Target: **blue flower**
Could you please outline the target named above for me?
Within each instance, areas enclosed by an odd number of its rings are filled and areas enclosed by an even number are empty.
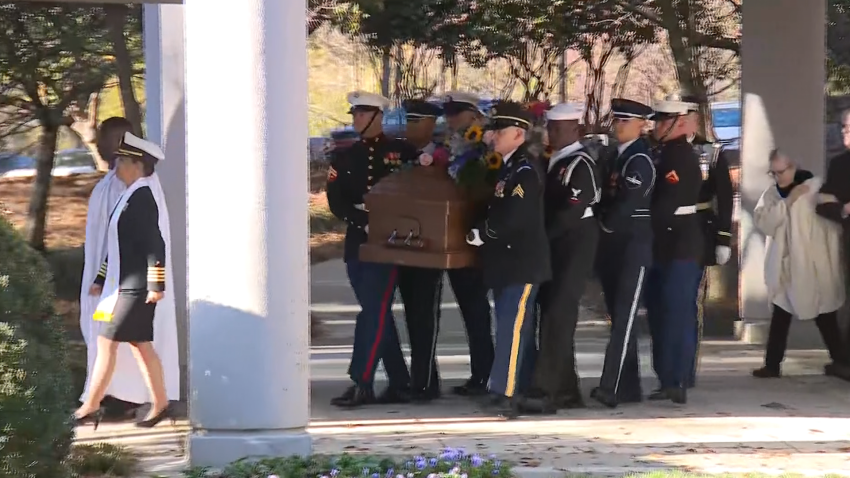
[[[448,171],[449,175],[454,179],[457,179],[460,168],[461,167],[457,163],[453,163],[453,164],[449,166]]]
[[[420,470],[424,469],[426,467],[426,463],[424,459],[421,460],[416,462],[416,468]]]
[[[478,455],[476,454],[471,457],[471,462],[473,467],[479,467],[484,463],[484,459],[483,459]]]
[[[372,478],[380,478],[380,477],[379,473],[373,473],[372,476]]]
[[[439,461],[435,458],[431,458],[430,461],[430,466],[434,467],[437,466],[438,462]]]
[[[388,478],[392,478],[394,475],[394,470],[393,468],[389,468],[386,473],[386,477]]]

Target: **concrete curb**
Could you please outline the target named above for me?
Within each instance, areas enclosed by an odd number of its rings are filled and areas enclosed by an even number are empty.
[[[646,474],[662,472],[673,472],[688,473],[688,470],[661,466],[646,466],[608,467],[601,466],[597,467],[577,467],[564,470],[548,467],[517,467],[513,468],[514,475],[518,478],[566,478],[572,476],[580,476],[597,478],[621,477],[639,474]],[[698,475],[751,475],[755,474],[761,476],[802,476],[809,477],[842,476],[850,477],[850,470],[846,469],[834,470],[788,469],[761,469],[721,468],[719,467],[692,472]]]

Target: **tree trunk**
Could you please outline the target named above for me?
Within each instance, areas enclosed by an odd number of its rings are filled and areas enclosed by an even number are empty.
[[[392,67],[391,60],[391,53],[389,48],[385,48],[382,54],[382,68],[381,89],[381,93],[383,96],[388,98],[390,95],[390,84]]]
[[[38,147],[36,176],[31,195],[30,203],[25,230],[26,239],[29,245],[36,250],[43,251],[45,247],[45,241],[46,217],[50,188],[52,180],[52,173],[58,133],[58,125],[52,120],[42,121],[41,132]],[[41,116],[49,116],[47,113]]]
[[[135,95],[132,81],[133,73],[132,59],[128,50],[124,33],[129,8],[125,5],[114,4],[105,6],[109,34],[113,47],[118,73],[119,85],[126,119],[132,124],[135,135],[142,136],[142,125],[141,110]]]
[[[560,56],[558,64],[558,70],[560,74],[559,90],[560,102],[568,102],[567,96],[568,92],[567,88],[568,76],[566,72],[567,66],[567,53],[565,50],[561,56]]]
[[[451,70],[451,87],[452,91],[457,91],[458,87],[458,65],[457,60],[453,62]]]

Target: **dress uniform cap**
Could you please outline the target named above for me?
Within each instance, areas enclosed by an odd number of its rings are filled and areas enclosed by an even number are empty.
[[[425,100],[417,99],[413,99],[409,100],[402,101],[402,107],[405,111],[407,118],[428,118],[432,117],[435,118],[441,116],[443,112],[441,107]]]
[[[443,110],[446,115],[454,115],[466,111],[480,112],[479,106],[480,98],[476,95],[471,93],[456,91],[447,92],[441,99],[443,104]]]
[[[350,113],[357,109],[361,109],[382,111],[386,109],[390,106],[390,101],[383,96],[378,94],[360,91],[355,91],[348,94],[347,99],[352,107]]]
[[[579,105],[567,103],[561,103],[554,106],[546,112],[546,119],[550,121],[581,121],[584,116],[584,110],[583,105]]]
[[[614,117],[621,119],[651,119],[653,116],[653,109],[645,104],[636,101],[620,98],[612,99],[611,106],[611,110]]]
[[[692,104],[684,101],[677,95],[671,95],[663,100],[654,102],[653,107],[655,114],[653,119],[657,120],[661,120],[688,114],[691,109]]]
[[[532,114],[520,104],[512,101],[498,101],[490,110],[489,119],[490,121],[486,128],[490,130],[498,130],[510,127],[518,127],[527,130],[531,128],[533,120]]]
[[[124,156],[133,157],[141,159],[151,159],[157,161],[161,161],[165,159],[165,155],[159,146],[149,141],[140,138],[127,131],[123,137],[121,142],[116,152],[117,155]]]
[[[694,95],[683,95],[680,99],[688,104],[689,111],[699,111],[699,105],[704,102],[700,96]]]

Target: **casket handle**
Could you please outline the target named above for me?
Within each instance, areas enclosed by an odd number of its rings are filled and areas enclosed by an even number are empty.
[[[394,247],[416,248],[419,249],[424,248],[425,245],[423,240],[411,229],[404,240],[399,239],[398,230],[393,230],[387,242],[387,246]]]

